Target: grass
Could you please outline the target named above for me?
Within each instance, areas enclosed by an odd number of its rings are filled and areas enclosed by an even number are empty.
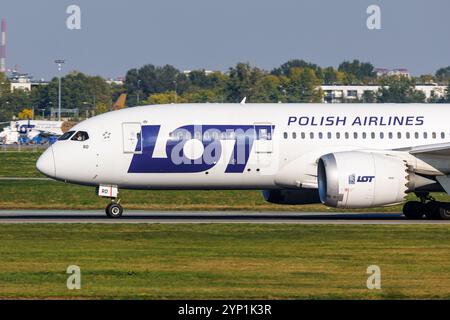
[[[4,152],[0,152],[0,177],[43,177],[36,169],[35,165],[38,158],[42,152],[22,151],[23,152],[11,151]]]
[[[409,225],[364,226],[298,225],[118,225],[16,225],[0,225],[0,298],[84,298],[101,299],[105,298],[134,299],[241,299],[309,299],[340,298],[362,299],[407,298],[422,299],[429,298],[450,299],[450,260],[448,255],[450,245],[448,225],[429,225],[425,226]],[[82,290],[70,291],[66,288],[67,267],[74,264],[82,269]],[[367,290],[367,267],[374,264],[381,267],[382,290]]]

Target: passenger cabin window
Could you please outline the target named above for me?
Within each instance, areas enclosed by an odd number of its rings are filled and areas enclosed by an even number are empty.
[[[89,136],[87,132],[82,131],[78,131],[72,138],[71,140],[74,141],[81,141],[79,142],[85,141],[89,139]]]
[[[61,141],[67,140],[76,132],[74,131],[69,131],[65,133],[60,137],[59,138],[58,140]]]

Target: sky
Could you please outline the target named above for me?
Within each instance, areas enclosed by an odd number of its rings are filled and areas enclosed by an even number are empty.
[[[450,65],[450,41],[448,37],[450,29],[450,0],[213,0],[56,0],[0,0],[0,16],[8,20],[7,66],[11,68],[17,65],[20,72],[32,74],[35,79],[49,79],[58,73],[54,62],[55,58],[64,58],[66,62],[63,72],[77,70],[93,75],[100,75],[106,78],[124,76],[129,69],[150,63],[156,65],[171,64],[181,70],[203,69],[225,71],[239,62],[245,62],[269,70],[291,59],[303,59],[324,66],[337,66],[344,60],[357,59],[370,62],[376,67],[395,68],[406,68],[414,75],[434,73],[438,68]],[[78,5],[81,11],[81,30],[69,30],[65,22],[70,16],[65,12],[70,5]],[[381,12],[381,30],[368,30],[366,22],[369,16],[366,11],[370,5],[379,5]]]

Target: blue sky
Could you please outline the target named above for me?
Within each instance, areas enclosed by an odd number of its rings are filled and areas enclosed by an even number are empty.
[[[33,74],[35,78],[49,79],[56,74],[54,58],[63,57],[68,61],[64,71],[76,70],[106,77],[124,76],[128,69],[148,63],[157,65],[171,64],[182,70],[202,68],[223,71],[239,62],[248,62],[268,70],[294,58],[304,59],[324,66],[336,66],[344,60],[356,58],[373,63],[377,67],[396,68],[405,67],[415,74],[433,73],[440,67],[450,65],[450,42],[448,38],[450,27],[450,1],[446,0],[277,0],[129,0],[125,1],[107,0],[2,0],[0,15],[8,20],[8,37],[7,62],[8,68],[18,64],[20,71]],[[367,8],[371,3],[381,7],[382,30],[368,30],[366,26]],[[73,4],[81,6],[81,30],[70,30],[66,28],[66,8]]]

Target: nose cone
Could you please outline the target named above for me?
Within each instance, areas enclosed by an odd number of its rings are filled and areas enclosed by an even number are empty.
[[[54,177],[56,176],[56,172],[55,161],[52,147],[49,147],[40,157],[37,162],[36,165],[37,170],[41,172],[43,174],[49,177]]]

